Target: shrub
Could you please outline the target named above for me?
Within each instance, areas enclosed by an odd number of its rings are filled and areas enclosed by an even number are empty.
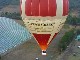
[[[74,29],[71,29],[71,30],[65,33],[65,34],[59,42],[58,47],[60,52],[64,51],[71,42],[73,40],[74,36]]]
[[[3,13],[2,11],[1,16],[1,17],[5,17],[14,19],[21,20],[22,20],[21,15],[20,17],[20,13],[15,13],[17,12],[11,13],[7,12]]]

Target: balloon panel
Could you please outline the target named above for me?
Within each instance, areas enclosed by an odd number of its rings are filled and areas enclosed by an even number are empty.
[[[44,51],[47,49],[50,43],[56,36],[58,33],[55,33],[55,34],[50,42],[49,41],[49,37],[50,39],[51,34],[37,34],[33,33],[33,35],[36,39],[41,49]],[[49,44],[47,43],[49,42]]]
[[[37,34],[33,33],[34,38],[35,37],[39,44],[42,50],[46,50],[48,46],[48,44],[47,44],[49,39],[51,35],[52,34]]]
[[[39,16],[39,0],[32,0],[32,16]]]
[[[31,30],[31,33],[44,34],[51,34],[55,32],[57,32],[55,33],[59,32],[66,19],[61,19],[47,20],[42,20],[44,19],[40,20],[30,20],[26,19],[22,21],[24,21],[24,23],[29,30],[30,32]]]
[[[40,0],[40,16],[48,16],[48,0]],[[44,4],[44,2],[45,2],[45,3]]]
[[[31,4],[32,0],[26,0],[24,4],[25,4],[25,13],[27,16],[31,16]]]
[[[63,0],[63,16],[68,15],[69,5],[68,7],[69,3],[68,0]]]
[[[56,0],[49,0],[49,16],[56,16],[56,8],[57,10]]]

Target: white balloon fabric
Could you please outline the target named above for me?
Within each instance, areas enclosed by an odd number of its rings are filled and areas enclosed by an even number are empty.
[[[23,27],[17,23],[13,20],[8,18],[2,17],[0,17],[0,54],[4,53],[8,50],[12,48],[25,42],[31,38],[31,36],[27,30]]]

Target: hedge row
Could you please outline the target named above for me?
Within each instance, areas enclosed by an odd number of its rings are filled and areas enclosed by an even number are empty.
[[[74,29],[71,29],[71,30],[65,33],[65,34],[59,42],[58,47],[60,52],[64,51],[71,42],[73,39],[75,34],[74,33]]]
[[[14,13],[4,12],[6,13],[2,12],[0,16],[3,17],[12,18],[13,19],[22,20],[21,15],[20,17],[20,13],[16,13],[15,11]]]

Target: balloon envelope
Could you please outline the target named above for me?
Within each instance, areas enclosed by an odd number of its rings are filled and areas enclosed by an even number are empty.
[[[22,0],[20,1],[21,3],[20,2],[21,10],[21,15],[25,25],[26,25],[26,29],[27,27],[32,34],[41,48],[43,50],[41,51],[46,51],[47,48],[50,43],[56,36],[64,24],[66,20],[68,13],[68,3],[69,5],[68,0]]]

